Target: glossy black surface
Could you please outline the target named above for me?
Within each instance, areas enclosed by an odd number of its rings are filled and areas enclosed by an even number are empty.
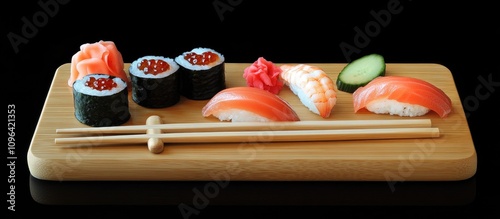
[[[292,215],[307,218],[372,218],[376,216],[395,218],[476,218],[483,212],[495,213],[493,208],[498,206],[498,184],[494,177],[498,173],[499,149],[497,124],[499,118],[497,108],[500,85],[498,58],[499,32],[495,6],[487,1],[437,3],[433,1],[414,0],[356,1],[332,2],[315,1],[278,3],[265,1],[225,0],[170,2],[163,6],[149,1],[125,2],[41,0],[28,2],[7,1],[2,15],[2,30],[3,84],[5,105],[15,105],[15,148],[10,156],[16,156],[15,165],[7,166],[7,180],[15,178],[15,183],[4,184],[7,195],[6,209],[8,218],[144,218],[148,217],[163,218],[287,218]],[[101,40],[114,40],[126,63],[142,56],[154,54],[172,57],[198,46],[211,48],[224,54],[227,63],[254,62],[260,56],[277,63],[344,63],[362,55],[376,52],[384,55],[387,62],[400,63],[437,63],[448,67],[452,73],[460,96],[478,155],[478,171],[472,179],[455,182],[400,182],[393,184],[386,182],[229,182],[215,186],[214,182],[50,182],[37,180],[30,176],[26,161],[26,154],[56,68],[69,61],[81,44]],[[9,185],[14,185],[15,212],[8,210],[11,189]]]

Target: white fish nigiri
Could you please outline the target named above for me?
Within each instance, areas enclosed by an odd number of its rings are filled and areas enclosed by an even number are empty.
[[[282,70],[280,77],[283,81],[291,90],[294,94],[298,96],[301,102],[312,112],[319,115],[324,118],[328,118],[330,115],[336,103],[337,97],[337,91],[335,83],[333,81],[321,68],[305,64],[299,64],[293,65],[289,64],[285,64],[280,66]]]

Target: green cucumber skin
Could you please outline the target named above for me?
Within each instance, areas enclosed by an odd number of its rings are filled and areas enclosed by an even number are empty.
[[[381,76],[385,76],[386,68],[385,61],[383,56],[379,54],[369,54],[355,60],[345,66],[341,71],[337,79],[336,84],[338,89],[345,92],[352,93],[358,88],[367,84],[372,80],[377,77]],[[365,63],[375,61],[372,59],[377,59],[380,65],[380,69],[370,72],[370,75],[362,75],[366,77],[366,79],[359,82],[350,82],[348,78],[346,79],[350,74],[356,73],[357,69],[355,68],[366,68]]]

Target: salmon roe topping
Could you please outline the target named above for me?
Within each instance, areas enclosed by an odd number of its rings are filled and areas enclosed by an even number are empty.
[[[166,61],[162,60],[148,59],[144,59],[137,65],[138,69],[142,71],[146,74],[151,74],[156,75],[163,72],[168,71],[170,68],[170,66]]]
[[[184,59],[194,65],[207,65],[211,63],[216,62],[218,59],[219,58],[217,54],[213,52],[208,51],[206,52],[201,53],[203,54],[198,54],[194,52],[191,52],[184,55]]]
[[[89,87],[92,89],[101,91],[106,90],[110,90],[117,86],[116,82],[113,79],[109,78],[100,78],[96,79],[95,77],[89,77],[89,79],[85,82],[85,86]]]

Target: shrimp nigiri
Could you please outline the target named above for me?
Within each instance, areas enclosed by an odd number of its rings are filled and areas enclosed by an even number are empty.
[[[280,66],[282,70],[280,77],[293,93],[298,96],[303,105],[304,105],[312,112],[319,115],[324,118],[328,118],[330,115],[336,103],[337,97],[337,89],[335,84],[333,81],[321,68],[305,64],[301,64],[293,65],[285,64]]]
[[[213,96],[202,109],[202,114],[204,117],[215,116],[221,121],[244,122],[259,122],[282,121],[298,121],[300,120],[298,116],[289,104],[279,96],[268,91],[253,87],[233,87],[224,89]]]
[[[364,86],[357,89],[353,94],[354,111],[357,112],[364,107],[369,111],[380,114],[386,114],[404,116],[419,116],[427,114],[431,110],[435,112],[441,117],[445,117],[452,111],[452,103],[450,98],[440,89],[434,85],[426,81],[420,79],[404,76],[381,76],[374,79]]]

